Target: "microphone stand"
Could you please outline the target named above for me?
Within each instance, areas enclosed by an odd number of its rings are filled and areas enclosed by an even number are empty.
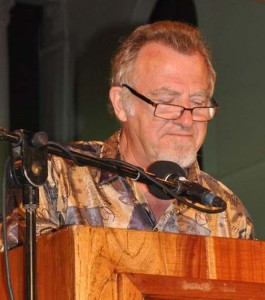
[[[21,130],[14,131],[14,134],[10,134],[5,131],[3,135],[0,134],[0,140],[8,140],[10,143],[11,165],[12,178],[17,185],[22,187],[22,204],[26,211],[26,224],[25,247],[25,278],[26,300],[33,300],[37,299],[36,290],[36,226],[36,212],[39,202],[39,191],[38,187],[46,181],[48,174],[47,162],[48,158],[47,153],[47,147],[48,139],[46,134],[42,133],[31,134],[30,132],[21,129]]]

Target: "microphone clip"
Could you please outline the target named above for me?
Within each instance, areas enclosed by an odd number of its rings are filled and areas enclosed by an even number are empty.
[[[10,150],[12,169],[12,175],[15,182],[19,185],[29,184],[33,186],[37,187],[41,185],[46,181],[48,174],[47,159],[48,155],[47,148],[48,138],[45,139],[42,132],[33,134],[30,132],[22,129],[14,131],[14,135],[18,137],[16,142],[10,143]]]

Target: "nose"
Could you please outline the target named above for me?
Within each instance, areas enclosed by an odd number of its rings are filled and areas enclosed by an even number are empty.
[[[178,124],[176,123],[183,125],[181,126],[186,127],[188,128],[192,126],[193,125],[193,121],[192,112],[191,110],[186,109],[182,114],[177,120],[174,120],[175,123]]]

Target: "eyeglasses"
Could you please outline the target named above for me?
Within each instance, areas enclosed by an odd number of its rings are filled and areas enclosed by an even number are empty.
[[[196,121],[203,122],[208,121],[213,119],[215,115],[219,108],[218,104],[213,97],[211,100],[213,106],[203,106],[190,108],[186,108],[182,106],[172,104],[156,103],[146,97],[135,90],[127,84],[122,84],[122,87],[125,87],[134,95],[145,102],[155,107],[154,116],[164,119],[169,120],[176,120],[180,118],[184,112],[186,110],[191,112],[193,120]]]

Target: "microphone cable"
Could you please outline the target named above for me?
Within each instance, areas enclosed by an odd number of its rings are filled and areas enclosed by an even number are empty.
[[[6,187],[8,175],[7,174],[8,167],[10,166],[10,157],[8,157],[5,162],[3,175],[2,188],[2,233],[4,249],[3,255],[4,253],[4,261],[6,278],[7,282],[7,286],[9,298],[10,300],[14,300],[14,296],[13,292],[11,276],[10,270],[10,266],[8,252],[8,248],[7,227],[6,216],[7,196],[7,192]]]
[[[113,163],[123,167],[124,166],[131,168],[133,170],[138,172],[138,176],[136,178],[132,178],[132,180],[138,181],[138,180],[141,176],[154,184],[174,198],[178,200],[180,202],[190,207],[202,212],[207,213],[219,213],[223,212],[226,208],[226,204],[224,201],[224,206],[220,208],[210,209],[204,208],[194,204],[192,202],[188,201],[182,197],[175,193],[168,187],[158,179],[147,173],[141,168],[133,165],[124,161],[122,161],[114,159],[106,158],[102,158],[103,161]]]

